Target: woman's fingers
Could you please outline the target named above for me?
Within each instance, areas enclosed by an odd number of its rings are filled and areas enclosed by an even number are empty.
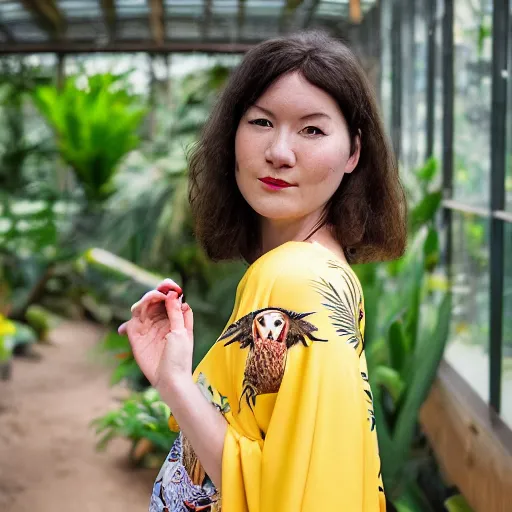
[[[175,291],[178,295],[182,295],[182,288],[175,282],[171,279],[167,278],[159,284],[156,289],[166,295],[171,291]]]
[[[170,324],[170,330],[173,331],[182,329],[185,327],[183,314],[181,308],[182,303],[178,298],[178,294],[172,291],[167,294],[165,301],[165,305]]]
[[[156,290],[151,291],[146,293],[139,301],[132,305],[131,310],[133,318],[140,318],[141,321],[145,321],[146,317],[147,309],[152,303],[163,301],[166,295]]]
[[[127,326],[128,322],[124,322],[124,323],[120,325],[118,329],[118,333],[119,335],[123,335],[127,334]]]
[[[184,321],[184,325],[187,331],[188,331],[189,337],[193,337],[193,314],[192,310],[188,304],[187,303],[183,303],[181,307],[182,312]]]

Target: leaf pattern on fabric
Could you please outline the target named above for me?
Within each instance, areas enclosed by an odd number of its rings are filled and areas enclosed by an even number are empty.
[[[329,317],[336,332],[345,339],[347,343],[355,349],[359,357],[364,353],[364,330],[362,323],[364,316],[364,303],[362,294],[353,276],[346,266],[334,261],[328,261],[329,268],[335,269],[339,271],[346,285],[340,293],[333,284],[323,278],[313,282],[313,286],[326,302],[321,303],[330,311]],[[373,396],[369,382],[368,375],[361,370],[361,377],[363,381],[363,390],[367,406],[368,420],[371,432],[375,432],[376,424],[373,401]],[[384,492],[383,486],[379,486],[379,491]],[[381,470],[379,470],[379,480],[381,480]]]
[[[326,307],[330,312],[329,318],[332,320],[332,324],[338,334],[347,337],[347,343],[355,349],[360,356],[364,349],[364,339],[361,327],[361,324],[364,317],[364,311],[362,295],[359,291],[356,283],[353,277],[346,267],[334,261],[329,261],[329,268],[333,268],[339,270],[346,285],[340,293],[334,285],[323,278],[313,281],[313,285],[316,291],[319,292],[325,301],[321,304]]]

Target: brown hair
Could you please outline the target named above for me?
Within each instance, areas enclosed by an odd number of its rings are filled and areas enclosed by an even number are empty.
[[[371,86],[358,60],[347,46],[321,32],[309,31],[263,42],[249,51],[232,75],[205,125],[200,140],[191,153],[190,170],[189,198],[195,221],[196,236],[210,258],[214,260],[244,259],[251,263],[259,254],[260,241],[258,217],[242,196],[235,181],[235,134],[241,118],[271,84],[284,74],[298,71],[312,84],[324,90],[334,98],[345,118],[351,138],[352,153],[356,148],[356,137],[361,132],[361,152],[358,164],[353,172],[344,176],[340,185],[326,206],[322,223],[330,226],[335,237],[343,248],[349,263],[358,263],[394,259],[403,255],[406,243],[406,202],[395,159],[382,123]]]

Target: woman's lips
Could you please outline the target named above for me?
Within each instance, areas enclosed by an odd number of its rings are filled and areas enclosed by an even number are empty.
[[[259,178],[259,180],[270,188],[274,190],[296,186],[285,181],[268,177],[264,177],[266,178]]]

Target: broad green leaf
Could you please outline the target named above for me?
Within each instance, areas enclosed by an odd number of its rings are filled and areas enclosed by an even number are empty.
[[[416,171],[416,176],[422,181],[427,183],[425,184],[430,184],[436,175],[438,171],[438,164],[436,158],[430,157],[425,164]]]
[[[395,369],[384,366],[378,366],[372,370],[372,385],[382,386],[386,389],[393,399],[394,403],[398,403],[404,390],[404,383],[399,374]]]
[[[403,323],[400,321],[396,321],[391,324],[388,333],[388,342],[391,366],[398,374],[402,373],[406,364],[410,357],[409,348],[404,330]]]
[[[473,510],[462,495],[457,495],[451,497],[445,501],[445,506],[448,512],[473,512]]]
[[[430,338],[428,343],[420,343],[414,357],[410,383],[408,384],[404,402],[400,410],[393,434],[393,443],[395,451],[394,457],[398,467],[402,467],[409,456],[409,451],[418,419],[420,408],[427,396],[435,379],[438,367],[441,361],[448,336],[451,316],[451,295],[447,293],[440,306],[437,326]]]
[[[427,194],[419,203],[419,204],[412,209],[410,213],[410,218],[411,230],[414,232],[418,230],[421,226],[433,221],[434,218],[440,206],[442,198],[441,192],[433,192]]]
[[[440,255],[439,238],[437,230],[433,227],[430,227],[424,245],[424,256],[425,266],[427,270],[433,270],[438,264]]]

